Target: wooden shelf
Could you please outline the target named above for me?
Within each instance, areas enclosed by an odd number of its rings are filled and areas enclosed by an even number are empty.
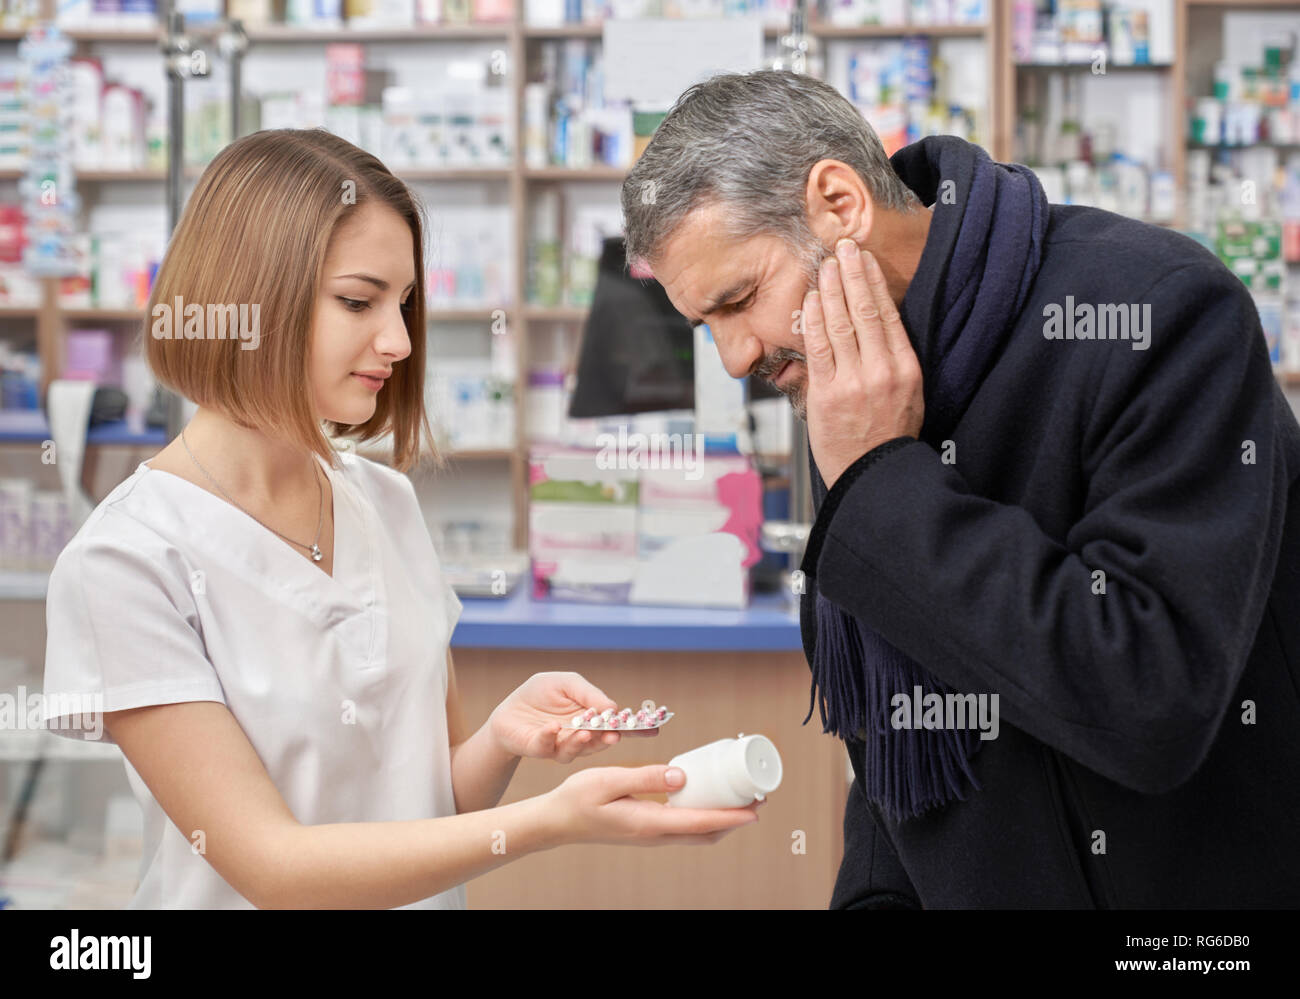
[[[89,42],[158,43],[162,33],[160,28],[117,29],[111,28],[72,28],[62,29],[62,33],[73,42]]]
[[[397,175],[407,182],[507,181],[512,175],[512,168],[508,166],[474,167],[458,167],[394,170]],[[74,169],[75,180],[79,183],[146,182],[165,182],[166,171],[161,169],[116,170],[112,169]],[[189,179],[197,179],[206,167],[202,165],[189,165],[184,168],[184,174]],[[22,175],[22,170],[0,171],[0,179],[19,179]]]
[[[1078,71],[1091,70],[1093,62],[1018,62],[1014,64],[1017,70],[1046,72],[1055,71]],[[1119,64],[1106,60],[1104,72],[1096,75],[1106,75],[1113,71],[1122,72],[1165,72],[1173,69],[1174,63]]]
[[[510,460],[516,456],[517,451],[513,449],[466,449],[447,452],[446,456],[449,461],[489,461]]]
[[[510,461],[520,454],[515,448],[499,448],[497,449],[474,449],[452,450],[442,452],[442,457],[452,463],[460,461],[477,462]],[[375,461],[388,462],[392,459],[392,449],[379,444],[359,444],[355,450],[359,456]]]
[[[373,42],[450,41],[505,38],[517,30],[515,21],[462,24],[417,24],[409,26],[363,28],[343,26],[339,28],[306,28],[277,24],[248,27],[246,32],[251,42],[270,44],[296,43],[311,44],[334,42]],[[158,43],[164,32],[159,27],[122,29],[85,27],[63,29],[63,35],[75,42],[98,43]],[[198,22],[188,26],[186,33],[192,36],[214,35],[217,27]],[[21,29],[4,29],[0,34],[0,39],[20,40],[27,32]]]
[[[147,318],[144,309],[124,308],[79,307],[59,308],[59,313],[64,319],[74,321],[115,322],[142,322]]]
[[[568,305],[549,306],[533,305],[526,305],[523,312],[525,319],[543,321],[578,321],[585,320],[589,312],[589,307]]]
[[[1283,151],[1295,151],[1300,150],[1300,142],[1280,143],[1265,140],[1241,145],[1222,143],[1202,143],[1189,140],[1186,145],[1190,149],[1203,149],[1221,151],[1239,151],[1263,148],[1271,148]]]
[[[398,169],[394,171],[400,178],[408,182],[475,181],[508,181],[514,172],[510,166],[498,167],[471,167],[412,169]]]
[[[937,37],[983,37],[990,29],[989,24],[906,24],[842,26],[827,24],[811,23],[810,33],[823,39],[849,39],[896,38],[913,35],[927,35]]]
[[[426,307],[426,320],[440,322],[492,322],[496,317],[496,313],[503,312],[508,323],[516,314],[516,310],[509,307],[431,307]]]
[[[535,167],[525,167],[522,174],[526,179],[543,181],[622,181],[628,174],[630,168],[599,165],[585,168],[575,168],[559,166]]]
[[[44,730],[29,729],[25,730],[9,730],[0,732],[0,761],[11,762],[30,762],[40,759],[122,761],[120,748],[115,744],[92,740],[75,740],[59,736]]]
[[[418,24],[407,27],[400,26],[368,28],[345,27],[334,29],[315,29],[281,25],[266,25],[248,28],[247,33],[251,42],[260,43],[380,42],[388,41],[397,42],[486,39],[504,38],[516,30],[514,21],[461,24]]]

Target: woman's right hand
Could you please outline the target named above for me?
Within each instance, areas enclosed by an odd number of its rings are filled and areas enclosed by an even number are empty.
[[[681,769],[660,764],[636,768],[614,767],[587,768],[568,777],[562,784],[544,795],[557,823],[561,843],[596,843],[622,845],[659,845],[712,844],[736,827],[757,821],[757,803],[741,808],[713,809],[677,808],[660,802],[636,799],[634,794],[659,794],[679,790],[686,779]]]

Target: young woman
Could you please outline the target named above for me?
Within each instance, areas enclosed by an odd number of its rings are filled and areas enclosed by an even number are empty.
[[[462,606],[442,574],[412,486],[405,475],[336,446],[326,435],[364,440],[391,434],[396,469],[410,467],[429,432],[423,406],[425,315],[422,216],[407,188],[374,157],[323,130],[277,130],[242,137],[222,151],[198,181],[156,278],[145,328],[149,362],[158,379],[199,406],[183,433],[107,495],[59,558],[48,591],[47,704],[98,704],[106,740],[119,745],[145,820],[140,884],[131,907],[465,907],[464,882],[519,857],[566,843],[705,844],[757,818],[756,809],[688,810],[630,797],[679,787],[683,775],[664,766],[585,769],[539,797],[497,806],[521,756],[568,761],[618,742],[619,732],[577,732],[564,723],[580,710],[616,704],[577,673],[538,673],[508,696],[473,734],[463,723],[448,640]],[[77,719],[46,709],[49,728],[76,737]]]

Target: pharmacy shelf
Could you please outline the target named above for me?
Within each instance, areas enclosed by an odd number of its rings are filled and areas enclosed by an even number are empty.
[[[582,168],[557,166],[535,167],[526,167],[523,171],[523,176],[530,180],[557,181],[623,181],[629,172],[628,168],[599,165]]]
[[[574,322],[585,321],[589,308],[581,306],[565,305],[548,306],[536,304],[529,304],[524,307],[523,314],[526,319],[540,321],[549,321]]]
[[[65,320],[81,322],[143,321],[145,317],[144,309],[88,306],[61,306],[58,311]]]
[[[473,166],[455,167],[397,170],[396,175],[409,182],[496,181],[508,180],[512,173],[510,166],[483,167]],[[147,169],[127,170],[103,169],[74,169],[75,182],[102,183],[164,182],[166,178],[165,169]],[[183,170],[188,179],[197,179],[206,167],[202,165],[189,165]],[[22,174],[15,172],[14,180]]]
[[[826,46],[920,35],[941,39],[983,39],[988,48],[990,77],[987,134],[980,137],[996,160],[1012,159],[1012,132],[1016,118],[1015,97],[1017,74],[1074,73],[1090,67],[1063,63],[1015,65],[1011,55],[1011,3],[995,0],[987,24],[890,24],[838,25],[813,21],[808,31]],[[321,45],[335,41],[371,43],[501,40],[511,67],[525,68],[533,48],[585,38],[599,43],[605,27],[598,22],[542,26],[523,23],[523,3],[519,3],[515,21],[489,23],[424,25],[389,29],[303,29],[278,24],[247,27],[252,44]],[[573,182],[615,185],[624,181],[629,168],[597,165],[577,169],[558,166],[529,167],[520,155],[516,163],[492,168],[458,167],[395,170],[411,183],[470,182],[487,181],[501,185],[515,226],[513,243],[515,284],[512,301],[525,302],[528,267],[526,220],[532,199],[543,186]],[[515,384],[516,447],[451,455],[466,462],[509,461],[511,468],[515,547],[527,548],[527,467],[526,384],[532,327],[582,326],[589,312],[585,306],[524,304],[505,309],[520,377]],[[146,319],[143,310],[67,309],[58,306],[56,290],[51,282],[41,306],[0,309],[0,318],[36,320],[38,346],[46,369],[57,372],[68,322],[138,323]],[[1132,66],[1107,63],[1107,72],[1168,74],[1178,107],[1187,60],[1186,7],[1208,0],[1173,0],[1178,29],[1172,63]],[[77,29],[67,33],[75,40],[88,43],[130,41],[157,46],[158,30]],[[162,171],[85,171],[80,176],[94,197],[93,185],[164,180]],[[490,322],[500,314],[490,308],[430,307],[429,322]],[[523,86],[528,82],[523,72],[512,72],[514,135],[523,136]],[[1169,129],[1177,177],[1186,151],[1182,121]],[[1296,1],[1220,2],[1216,6],[1228,9],[1293,7]],[[762,24],[763,36],[770,41],[789,31],[785,27]],[[202,37],[218,27],[191,24],[189,33]],[[20,178],[20,170],[0,171],[0,178]],[[9,38],[21,37],[23,31],[9,31]],[[44,0],[46,9],[53,10],[54,0]],[[202,167],[187,167],[191,177]]]
[[[281,24],[245,27],[250,42],[264,44],[318,44],[336,42],[401,42],[477,40],[504,38],[519,33],[528,40],[599,38],[604,34],[601,22],[577,23],[552,26],[525,26],[511,22],[455,23],[365,28],[344,26],[339,28],[303,28]],[[73,42],[98,43],[159,43],[163,29],[66,28],[62,33]],[[964,25],[944,26],[864,26],[860,28],[818,28],[816,34],[826,32],[829,37],[860,37],[897,35],[907,33],[954,34],[979,34],[983,29]],[[186,33],[194,37],[215,32],[201,21],[187,25]],[[19,28],[0,31],[0,40],[19,40],[27,33]],[[764,25],[764,36],[775,39],[789,30],[784,26]]]
[[[0,569],[0,600],[25,601],[41,601],[45,599],[48,586],[48,572],[41,570],[28,570]]]
[[[568,24],[545,26],[522,25],[522,34],[525,39],[531,41],[572,39],[583,38],[599,38],[603,36],[603,23],[599,21]],[[773,39],[789,31],[788,27],[765,25],[763,29],[765,37]]]
[[[308,29],[285,25],[265,25],[247,28],[247,33],[252,43],[327,43],[340,41],[349,42],[394,42],[496,39],[505,37],[516,30],[515,21],[503,22],[425,24],[402,27],[367,28],[347,27],[332,29]]]
[[[516,451],[511,448],[499,448],[495,449],[464,449],[443,451],[442,455],[450,462],[482,462],[509,461],[515,457]],[[392,450],[381,445],[363,444],[356,448],[357,454],[368,459],[385,463],[392,463]]]
[[[303,29],[280,25],[245,25],[252,46],[275,44],[319,45],[331,42],[440,42],[479,39],[502,39],[510,66],[527,67],[530,47],[580,39],[600,40],[605,32],[602,22],[544,26],[524,24],[524,4],[518,3],[515,21],[486,24],[440,24],[388,29]],[[521,160],[504,167],[452,167],[394,170],[410,183],[485,182],[502,183],[513,219],[525,220],[535,185],[580,182],[614,185],[623,181],[629,168],[599,165],[578,169],[555,166],[532,168]],[[143,310],[124,309],[64,308],[59,305],[56,282],[46,281],[41,307],[20,313],[26,319],[36,316],[38,346],[44,370],[55,376],[60,368],[64,339],[70,322],[139,323],[146,319]],[[515,548],[527,548],[527,476],[526,377],[515,381],[516,447],[451,454],[450,460],[476,463],[506,461],[510,462]],[[891,25],[841,26],[812,23],[810,33],[829,42],[922,35],[989,38],[993,24]],[[528,371],[530,324],[581,326],[588,312],[584,306],[528,306],[505,309],[519,373]],[[64,31],[75,42],[87,44],[131,42],[157,47],[159,29],[112,30],[105,28],[79,28]],[[95,185],[164,181],[162,170],[111,171],[103,170],[79,173],[90,197],[95,195]],[[500,315],[498,310],[449,306],[429,309],[430,322],[488,322]],[[522,222],[515,228],[513,302],[524,301],[528,268],[526,239]],[[523,135],[524,72],[512,73],[515,136]],[[788,25],[758,24],[768,42],[788,33]],[[186,33],[200,38],[221,30],[220,25],[189,24]],[[53,13],[56,0],[42,0],[47,16]],[[202,168],[186,167],[187,176],[195,176]]]
[[[317,44],[335,42],[395,42],[492,39],[503,38],[515,30],[514,22],[485,23],[420,25],[368,28],[350,27],[310,29],[278,24],[271,24],[245,28],[251,42],[281,44]],[[75,42],[96,43],[159,43],[163,33],[161,27],[125,29],[83,27],[62,29],[64,36]],[[215,33],[214,27],[201,22],[192,22],[186,26],[186,33],[192,37]],[[8,29],[0,34],[0,39],[20,40],[26,33],[22,30]]]
[[[0,730],[0,762],[29,762],[37,759],[89,761],[122,761],[123,757],[117,744],[71,739],[43,730]]]
[[[41,443],[50,438],[50,429],[42,411],[5,411],[0,416],[0,444],[22,444]],[[148,446],[153,445],[161,446],[166,444],[168,439],[163,429],[148,428],[143,431],[132,431],[124,420],[90,427],[87,437],[87,445]]]
[[[1204,149],[1229,152],[1263,148],[1270,148],[1286,152],[1300,151],[1300,143],[1280,143],[1268,141],[1262,141],[1248,144],[1202,143],[1189,140],[1186,148],[1193,149]]]
[[[810,25],[810,33],[819,38],[836,39],[897,38],[914,35],[925,35],[935,37],[980,37],[989,31],[989,25],[984,23],[926,24],[868,24],[852,26],[842,26],[815,22]]]
[[[565,650],[584,649],[642,651],[802,651],[797,609],[781,594],[754,594],[747,608],[734,610],[693,607],[645,606],[621,604],[589,604],[531,598],[527,578],[506,598],[462,597],[463,611],[451,638],[451,648],[499,648]]]
[[[302,28],[279,23],[245,27],[251,43],[314,44],[336,42],[395,42],[494,39],[518,33],[526,40],[555,40],[603,37],[604,24],[599,21],[540,26],[505,21],[461,24],[452,23],[366,28],[343,26],[339,28]],[[937,37],[980,37],[990,29],[986,23],[832,25],[813,22],[809,27],[810,34],[827,39],[888,38],[922,34]],[[63,35],[76,42],[139,43],[158,43],[162,33],[161,28],[116,29],[114,28],[64,28]],[[774,39],[788,32],[787,26],[764,23],[762,27],[765,38]],[[212,34],[214,30],[199,21],[187,26],[187,34],[194,35]],[[0,30],[0,40],[20,40],[26,33],[21,28]]]
[[[1027,71],[1091,71],[1094,64],[1090,62],[1017,62],[1015,65],[1018,70]],[[1103,75],[1113,72],[1165,72],[1174,68],[1174,63],[1151,63],[1141,64],[1115,63],[1107,60],[1104,65],[1104,72],[1096,75]]]

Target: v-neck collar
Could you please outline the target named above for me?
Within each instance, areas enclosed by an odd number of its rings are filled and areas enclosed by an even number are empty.
[[[211,559],[242,579],[253,590],[299,610],[323,629],[334,629],[370,669],[385,661],[386,627],[379,618],[386,597],[381,573],[377,569],[377,526],[373,512],[350,475],[331,468],[322,459],[321,464],[331,484],[334,532],[333,575],[327,575],[259,522],[223,498],[181,476],[139,463],[135,475],[172,493],[172,501],[161,504],[153,526],[192,553],[193,568],[201,569],[204,561]],[[344,466],[354,460],[350,454],[339,453]]]
[[[338,483],[325,462],[316,456],[317,460],[331,487],[332,524],[334,533],[333,546],[332,573],[326,573],[309,560],[298,554],[297,548],[302,546],[289,545],[288,540],[224,497],[220,496],[190,480],[171,472],[153,468],[146,462],[140,462],[136,469],[137,474],[146,473],[160,474],[183,483],[207,495],[244,521],[249,528],[264,535],[267,541],[273,540],[299,562],[307,561],[307,567],[327,578],[334,578],[338,575],[339,557],[339,520]]]
[[[365,515],[352,493],[350,484],[317,456],[331,487],[332,519],[334,532],[332,573],[327,574],[260,522],[227,500],[192,481],[169,471],[152,468],[144,461],[138,465],[136,475],[161,476],[155,482],[179,483],[175,488],[195,497],[192,501],[223,512],[243,527],[237,536],[218,528],[223,519],[209,516],[186,518],[189,534],[203,536],[209,542],[204,546],[209,552],[233,557],[263,578],[277,580],[293,589],[316,589],[322,581],[330,589],[340,589],[362,596],[353,587],[356,573],[367,573],[369,558],[359,557],[358,547],[366,549],[357,533],[357,518]],[[362,580],[363,590],[374,590],[368,580]]]

